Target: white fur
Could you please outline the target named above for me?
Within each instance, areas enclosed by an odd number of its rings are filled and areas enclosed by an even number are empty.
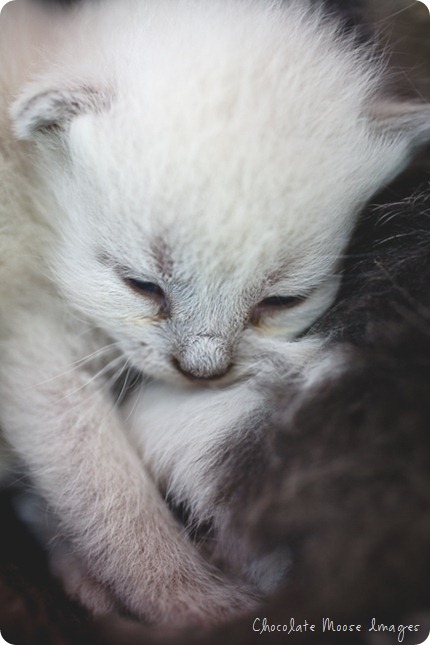
[[[181,535],[127,436],[110,392],[112,375],[131,366],[154,378],[181,386],[187,379],[176,369],[206,379],[227,371],[220,384],[233,386],[216,394],[221,402],[235,393],[234,382],[257,374],[261,357],[277,347],[284,361],[308,354],[295,340],[331,303],[339,281],[337,265],[361,205],[405,164],[413,144],[428,130],[428,107],[398,108],[381,118],[377,88],[382,83],[380,65],[339,37],[336,24],[310,9],[306,1],[286,3],[257,0],[111,0],[84,4],[69,13],[34,7],[30,1],[21,0],[6,9],[1,38],[0,279],[0,420],[8,443],[26,464],[36,486],[61,519],[63,530],[88,568],[89,578],[109,587],[116,598],[132,612],[160,622],[183,622],[224,617],[246,603],[244,593],[227,581],[219,580]],[[127,285],[127,277],[158,284],[169,300],[169,315],[162,315],[158,301],[138,294]],[[303,296],[303,302],[290,310],[259,310],[259,303],[270,296]],[[217,441],[219,432],[211,427],[202,430],[202,441]],[[244,397],[236,405],[253,407]]]

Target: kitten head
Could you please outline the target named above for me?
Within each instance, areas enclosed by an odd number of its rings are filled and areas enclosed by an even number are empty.
[[[29,86],[13,106],[15,129],[20,138],[35,140],[41,176],[58,201],[58,212],[51,216],[62,240],[55,257],[55,272],[70,303],[119,341],[134,366],[157,378],[211,380],[225,376],[224,382],[254,369],[261,347],[284,346],[308,328],[332,304],[339,281],[339,262],[362,205],[386,182],[403,168],[415,145],[430,134],[430,107],[423,105],[401,105],[377,97],[377,85],[381,82],[380,65],[339,36],[336,25],[302,5],[254,2],[242,3],[161,3],[128,25],[126,43],[114,34],[108,19],[103,18],[102,42],[110,44],[102,54],[91,50],[92,61],[70,60],[66,51],[55,72]],[[117,15],[114,5],[107,2],[105,15]],[[137,4],[125,2],[129,9],[137,10]]]

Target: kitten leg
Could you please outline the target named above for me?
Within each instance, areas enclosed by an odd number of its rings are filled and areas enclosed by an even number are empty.
[[[60,327],[57,319],[51,320],[38,314],[20,320],[13,337],[2,343],[3,357],[0,369],[0,421],[8,441],[28,467],[35,484],[61,521],[62,530],[86,565],[91,576],[111,589],[122,603],[133,613],[148,620],[173,624],[216,620],[228,616],[249,603],[247,595],[226,581],[219,580],[182,535],[154,485],[125,436],[119,416],[94,375],[78,367],[69,369],[80,353],[68,346],[69,330]]]

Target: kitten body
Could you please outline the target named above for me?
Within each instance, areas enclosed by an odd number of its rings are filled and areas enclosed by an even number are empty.
[[[132,368],[167,384],[170,410],[180,407],[175,397],[189,396],[189,387],[214,381],[223,388],[213,396],[201,391],[202,410],[216,401],[230,427],[230,409],[237,404],[252,414],[256,404],[252,382],[263,366],[283,361],[294,380],[319,350],[319,341],[294,341],[332,303],[339,281],[337,266],[361,205],[405,165],[413,148],[429,131],[429,108],[421,105],[399,106],[378,96],[382,65],[341,35],[338,24],[304,3],[224,2],[105,1],[65,10],[46,10],[27,2],[11,3],[2,19],[1,140],[0,422],[9,446],[24,464],[35,486],[59,518],[62,534],[70,540],[88,572],[92,595],[81,598],[96,612],[119,604],[139,616],[162,622],[214,620],[247,605],[245,590],[217,577],[177,528],[126,430],[130,410],[117,408],[112,383]],[[192,433],[184,432],[177,448],[199,446],[189,463],[223,430],[195,423]],[[162,427],[156,416],[142,433],[155,437]]]

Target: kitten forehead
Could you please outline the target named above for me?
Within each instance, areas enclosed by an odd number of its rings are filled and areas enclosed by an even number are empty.
[[[300,30],[296,30],[294,2],[289,9],[287,22],[282,12],[262,10],[261,3],[240,3],[240,20],[232,20],[233,3],[229,10],[211,12],[206,2],[202,17],[197,10],[193,20],[179,17],[174,10],[168,11],[167,27],[156,26],[158,40],[149,42],[148,48],[154,47],[149,61],[135,60],[132,79],[123,68],[116,80],[116,103],[98,120],[99,142],[105,141],[111,146],[113,167],[117,165],[118,154],[147,173],[149,167],[156,167],[171,182],[172,175],[185,185],[187,176],[194,173],[199,189],[216,174],[230,194],[232,187],[258,192],[259,169],[266,165],[279,166],[279,172],[270,174],[275,188],[279,177],[289,175],[282,183],[295,191],[297,184],[310,179],[309,163],[297,164],[302,157],[314,159],[314,165],[329,165],[335,150],[342,158],[350,150],[351,142],[363,144],[368,132],[363,119],[366,105],[378,74],[369,75],[367,66],[335,37],[333,25],[324,26],[302,8],[300,12]],[[180,24],[172,33],[168,27],[172,19],[171,13]],[[145,58],[145,50],[134,55]],[[258,6],[260,11],[254,13],[249,10]],[[339,168],[345,167],[343,158]]]
[[[109,209],[113,218],[124,211],[151,234],[158,233],[159,223],[185,241],[193,241],[197,254],[199,242],[208,256],[221,250],[232,253],[238,245],[252,245],[252,239],[271,242],[274,256],[281,245],[287,256],[306,238],[309,246],[322,220],[329,233],[318,237],[327,243],[378,186],[389,144],[372,133],[366,109],[379,73],[369,73],[367,64],[336,35],[336,26],[320,21],[320,15],[307,11],[308,3],[293,4],[283,13],[280,3],[272,3],[270,9],[260,2],[237,3],[205,5],[201,14],[198,3],[177,3],[177,7],[188,10],[182,13],[162,1],[157,9],[150,4],[148,11],[154,26],[148,35],[148,48],[130,46],[132,78],[124,68],[115,80],[116,94],[112,107],[103,114],[82,116],[72,127],[71,142],[73,151],[104,195],[109,192]]]
[[[230,136],[221,128],[211,142],[205,141],[206,126],[205,122],[195,125],[194,132],[180,141],[184,133],[179,131],[161,145],[149,135],[142,135],[142,145],[135,137],[126,135],[122,153],[118,156],[114,145],[109,149],[108,131],[104,139],[102,172],[98,179],[93,173],[101,170],[100,164],[89,165],[86,175],[93,178],[94,188],[104,197],[91,200],[106,205],[102,217],[112,220],[109,229],[118,241],[127,233],[120,224],[124,218],[134,221],[134,228],[143,246],[150,242],[156,250],[158,265],[169,263],[167,246],[182,249],[189,262],[206,265],[218,258],[226,272],[247,260],[251,267],[257,261],[271,267],[300,254],[302,258],[317,252],[322,264],[324,255],[338,253],[351,226],[358,207],[373,191],[380,161],[374,147],[367,149],[367,132],[355,138],[355,154],[351,156],[351,141],[343,147],[334,127],[331,133],[333,140],[325,133],[327,139],[314,148],[315,138],[278,135],[278,141],[272,141],[265,154],[264,147],[268,142],[267,125],[257,123],[252,132],[236,132]],[[256,154],[255,147],[260,139],[261,154]],[[110,131],[119,132],[120,128],[112,127]],[[122,170],[118,173],[118,159]]]

